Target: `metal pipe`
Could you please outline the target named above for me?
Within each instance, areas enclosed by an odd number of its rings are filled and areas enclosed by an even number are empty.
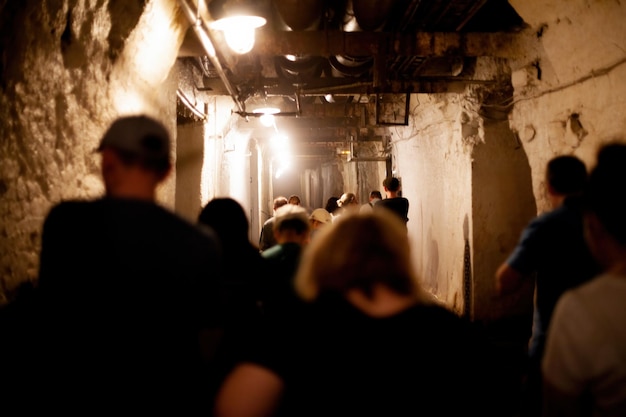
[[[219,76],[240,112],[244,112],[244,106],[238,98],[237,92],[228,79],[224,70],[218,58],[217,57],[215,48],[203,26],[203,21],[187,2],[187,0],[179,0],[178,2],[193,28],[195,33],[208,56],[209,59],[215,68]]]
[[[234,113],[236,113],[243,117],[254,117],[258,118],[264,115],[262,114],[264,113],[248,112],[244,112],[246,111],[240,112],[238,111]],[[280,112],[276,113],[272,113],[271,115],[274,116],[278,116],[295,117],[301,115],[297,112]]]
[[[177,89],[177,94],[178,98],[182,101],[185,106],[191,110],[195,115],[203,120],[206,120],[207,116],[207,115],[199,111],[191,102],[181,89]]]

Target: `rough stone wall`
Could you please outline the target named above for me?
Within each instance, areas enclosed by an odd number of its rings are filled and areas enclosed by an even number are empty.
[[[93,150],[110,122],[120,114],[144,112],[157,117],[175,133],[175,78],[170,72],[186,28],[186,23],[173,0],[129,2],[50,0],[2,1],[0,13],[1,88],[0,95],[0,219],[0,304],[6,302],[9,295],[20,283],[36,280],[42,222],[50,207],[63,199],[95,197],[104,191],[99,172],[99,161]],[[172,204],[174,193],[173,179],[158,194],[165,204]]]

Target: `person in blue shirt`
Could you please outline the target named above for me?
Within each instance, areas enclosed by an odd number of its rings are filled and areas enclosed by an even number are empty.
[[[556,302],[565,291],[591,279],[597,273],[598,268],[585,241],[583,229],[583,211],[581,197],[587,182],[587,172],[585,164],[577,157],[570,155],[561,155],[555,157],[548,162],[546,170],[546,186],[552,210],[542,214],[532,220],[523,231],[517,245],[503,264],[496,271],[496,291],[501,295],[513,293],[522,286],[524,280],[533,279],[535,284],[535,301],[532,331],[528,349],[528,359],[526,379],[521,400],[522,416],[538,416],[541,408],[541,383],[540,366],[545,344],[547,331]]]

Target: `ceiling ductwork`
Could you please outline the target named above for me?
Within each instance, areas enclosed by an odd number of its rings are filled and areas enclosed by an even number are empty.
[[[275,7],[276,15],[278,18],[275,24],[275,28],[283,30],[301,31],[312,30],[319,30],[322,25],[322,20],[324,13],[324,2],[317,0],[275,0],[273,3]]]
[[[529,40],[518,40],[524,23],[506,0],[439,0],[426,2],[413,0],[199,0],[199,10],[195,9],[198,0],[179,0],[191,24],[179,53],[179,59],[186,64],[197,66],[197,62],[203,62],[201,82],[194,85],[196,92],[181,92],[181,96],[196,97],[199,90],[204,95],[230,95],[236,104],[236,112],[245,118],[258,118],[249,104],[254,100],[279,99],[282,113],[303,120],[313,116],[308,123],[313,126],[336,126],[332,117],[349,118],[349,126],[339,125],[340,129],[359,129],[372,121],[363,114],[379,114],[374,103],[389,102],[405,103],[409,93],[439,93],[462,92],[467,86],[501,82],[475,78],[474,70],[477,56],[515,58],[514,47],[502,47]],[[210,24],[238,3],[251,3],[267,23],[256,30],[256,42],[250,53],[234,54],[225,43],[223,34],[210,28]],[[359,133],[341,131],[338,135],[359,138]],[[324,117],[324,124],[314,118]],[[384,102],[375,98],[384,96]]]

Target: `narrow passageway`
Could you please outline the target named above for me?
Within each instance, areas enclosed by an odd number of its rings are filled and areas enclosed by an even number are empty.
[[[308,213],[325,207],[329,198],[353,195],[359,205],[367,202],[372,191],[383,192],[386,178],[399,178],[402,196],[409,202],[406,226],[413,266],[425,290],[456,314],[468,318],[493,341],[501,368],[501,391],[495,399],[514,417],[532,323],[534,288],[529,284],[509,294],[498,295],[495,274],[514,249],[529,222],[552,208],[545,177],[546,162],[557,155],[576,155],[590,171],[601,146],[612,139],[625,143],[626,113],[626,4],[618,2],[588,2],[521,0],[468,2],[350,1],[335,2],[271,0],[149,0],[131,4],[53,0],[43,2],[4,2],[0,7],[0,74],[0,307],[10,306],[21,290],[39,286],[44,221],[54,206],[66,201],[98,199],[106,194],[101,155],[94,152],[112,122],[122,116],[145,114],[162,123],[170,138],[171,169],[153,193],[158,205],[187,223],[195,224],[202,209],[212,199],[228,197],[240,204],[248,220],[248,241],[258,244],[263,225],[273,214],[274,198],[297,194]],[[218,21],[229,15],[235,5],[253,6],[256,26],[245,48],[234,48]],[[101,261],[84,266],[85,278],[101,272]]]

